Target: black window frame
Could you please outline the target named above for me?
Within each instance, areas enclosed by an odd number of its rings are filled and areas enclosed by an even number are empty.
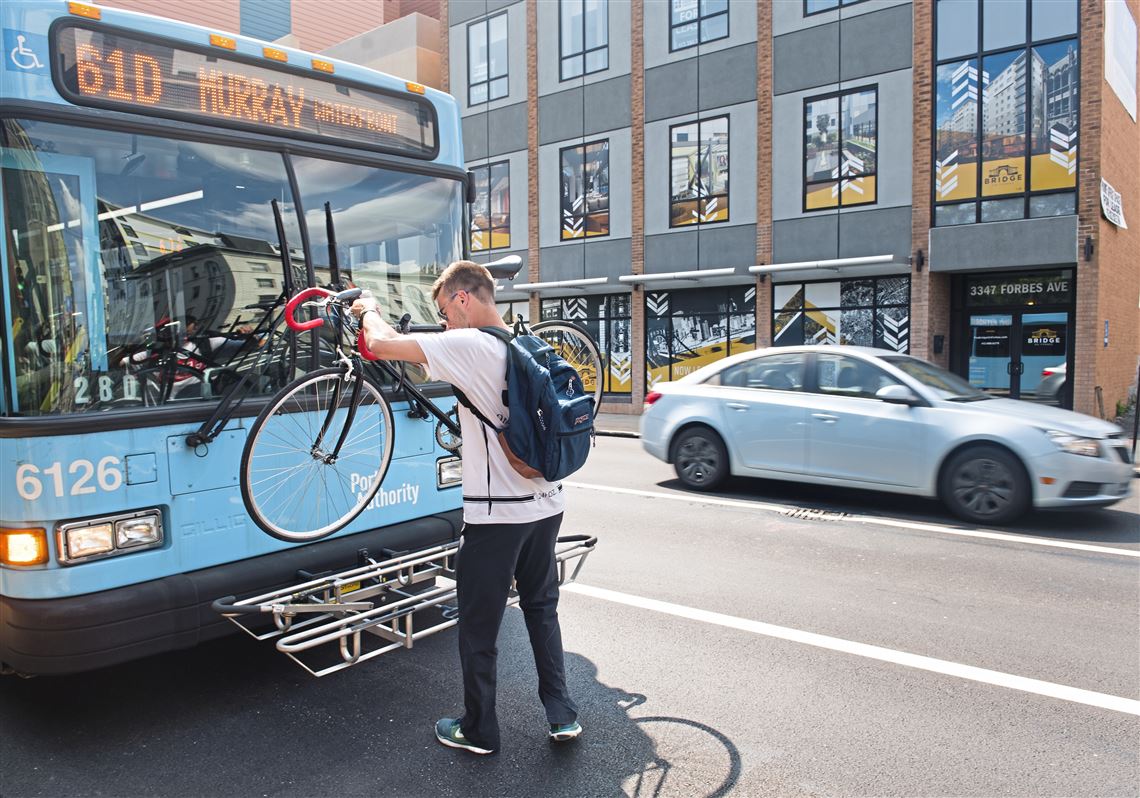
[[[668,178],[668,209],[669,229],[696,229],[708,225],[728,223],[731,219],[730,211],[732,176],[732,153],[731,116],[728,112],[714,116],[670,124],[667,132]],[[696,124],[698,148],[701,140],[701,125],[722,119],[725,121],[728,149],[728,177],[727,188],[723,195],[725,199],[725,218],[711,221],[702,221],[698,218],[698,222],[687,224],[675,224],[673,210],[675,204],[692,200],[674,200],[672,194],[673,129]],[[709,194],[704,198],[722,195],[719,194]],[[698,175],[700,168],[700,162],[698,158]],[[697,196],[698,203],[703,197]]]
[[[591,214],[584,199],[582,213],[574,214],[573,218],[578,218],[582,220],[583,231],[581,236],[564,236],[565,230],[563,224],[565,217],[562,202],[562,167],[564,154],[571,150],[580,150],[583,164],[583,177],[585,173],[586,149],[594,145],[605,145],[607,162],[606,169],[609,170],[609,138],[601,138],[559,148],[558,166],[559,186],[559,201],[556,205],[559,216],[558,220],[559,242],[582,241],[592,238],[602,238],[609,237],[612,233],[610,222],[612,209],[610,205],[611,192],[607,178],[606,201],[606,210],[607,228],[606,232],[592,235],[588,235],[585,229],[586,221]]]
[[[558,5],[559,24],[558,29],[559,61],[559,82],[563,82],[583,78],[587,75],[605,71],[610,68],[609,51],[609,0],[600,0],[603,4],[603,18],[605,22],[605,44],[590,48],[586,47],[586,0],[559,0]],[[582,49],[568,54],[563,52],[563,6],[571,2],[581,5],[582,31]],[[604,66],[592,70],[586,69],[587,55],[604,50],[606,54]],[[565,66],[567,61],[579,56],[582,60],[582,71],[578,74],[567,76],[565,72]]]
[[[832,183],[842,184],[843,176],[826,180],[808,181],[805,168],[806,158],[809,140],[809,131],[805,123],[802,133],[802,147],[799,165],[802,191],[801,208],[802,213],[837,212],[845,208],[860,208],[878,205],[878,198],[879,130],[880,132],[878,95],[879,83],[803,97],[800,118],[802,124],[806,118],[806,111],[809,103],[835,98],[837,102],[837,127],[840,137],[838,144],[840,156],[842,155],[843,99],[847,95],[863,93],[871,89],[875,95],[875,169],[870,172],[864,172],[856,177],[875,177],[875,195],[873,201],[844,204],[843,199],[842,185],[839,185],[836,205],[832,207],[808,208],[807,201],[810,187]]]
[[[509,97],[510,90],[509,83],[509,11],[504,11],[481,18],[468,23],[466,44],[467,48],[467,103],[468,107],[487,104],[491,102]],[[490,22],[500,17],[507,18],[507,31],[506,64],[502,75],[491,75]],[[471,65],[472,50],[470,45],[472,30],[480,24],[485,25],[484,31],[486,44],[487,76],[485,80],[472,82]],[[491,97],[491,84],[502,79],[507,79],[507,92],[501,96]],[[472,103],[472,88],[478,86],[486,86],[487,99]]]
[[[808,4],[809,0],[803,0],[803,17],[808,17],[831,12],[836,10],[864,2],[866,0],[834,0],[835,5],[831,7],[814,11],[808,11]]]
[[[697,6],[697,13],[696,18],[679,23],[675,22],[673,17],[674,11],[673,6],[674,0],[669,0],[669,53],[678,52],[712,42],[728,38],[731,34],[731,17],[730,13],[732,0],[727,0],[724,10],[705,15],[702,11],[702,0],[696,0]],[[697,24],[697,38],[695,43],[678,47],[674,43],[674,36],[676,29],[693,23]],[[725,31],[723,35],[707,39],[702,38],[703,22],[722,15],[725,19]]]
[[[1073,196],[1073,213],[1061,216],[1078,215],[1082,148],[1080,98],[1083,93],[1082,79],[1085,66],[1081,50],[1082,22],[1079,0],[1072,0],[1076,5],[1076,29],[1074,33],[1037,40],[1033,38],[1033,0],[1024,0],[1026,33],[1024,41],[1018,45],[984,49],[984,0],[977,0],[977,49],[959,56],[938,59],[938,7],[941,0],[935,0],[933,11],[931,56],[932,70],[931,95],[932,99],[930,181],[930,227],[937,227],[937,208],[974,204],[974,218],[970,222],[940,225],[948,227],[982,223],[982,206],[986,201],[1023,200],[1022,216],[1012,221],[1021,221],[1039,217],[1032,216],[1031,207],[1033,198],[1067,194]],[[1010,53],[1025,53],[1028,59],[1035,48],[1071,41],[1075,42],[1077,55],[1077,153],[1075,185],[1071,187],[1032,191],[1033,130],[1033,93],[1031,63],[1026,66],[1025,105],[1025,188],[1021,194],[1016,193],[986,197],[982,195],[984,130],[984,102],[981,79],[985,58]],[[974,198],[938,201],[935,181],[938,157],[938,121],[937,76],[939,67],[971,59],[976,60],[979,77],[977,120],[975,128],[977,152]]]
[[[500,246],[494,246],[494,232],[505,227],[491,223],[492,213],[490,204],[493,188],[491,180],[494,168],[501,166],[506,167],[506,178],[509,193],[510,187],[510,159],[504,159],[468,167],[470,172],[477,173],[481,170],[485,170],[487,174],[487,194],[486,199],[488,210],[488,226],[479,230],[486,232],[491,245],[480,249],[474,249],[471,242],[471,236],[474,231],[474,208],[471,212],[471,224],[468,229],[468,244],[469,252],[474,253],[489,252],[493,250],[507,250],[511,249],[510,236],[510,219],[509,214],[506,226],[508,242]],[[477,196],[475,205],[483,199]]]

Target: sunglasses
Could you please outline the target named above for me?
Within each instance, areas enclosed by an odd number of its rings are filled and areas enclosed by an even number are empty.
[[[457,296],[461,293],[465,293],[464,291],[460,290],[451,295],[446,303],[442,307],[437,309],[437,313],[440,319],[446,321],[448,320],[446,309]]]

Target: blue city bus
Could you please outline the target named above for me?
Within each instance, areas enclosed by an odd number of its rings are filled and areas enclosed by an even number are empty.
[[[239,462],[248,427],[267,397],[328,352],[317,334],[291,338],[271,322],[286,295],[307,285],[350,284],[370,289],[392,313],[422,324],[436,319],[429,286],[446,264],[465,255],[468,178],[463,165],[459,112],[451,96],[358,66],[202,27],[81,3],[8,0],[0,5],[4,50],[0,78],[0,216],[3,220],[0,278],[0,668],[29,675],[78,672],[194,645],[235,628],[209,608],[214,599],[287,586],[300,572],[317,573],[457,539],[460,522],[459,463],[391,382],[396,448],[383,487],[364,514],[332,538],[302,547],[280,542],[261,532],[246,515],[238,483]],[[246,397],[214,434],[194,437],[238,383],[247,387]],[[447,385],[424,383],[424,393],[452,402]]]

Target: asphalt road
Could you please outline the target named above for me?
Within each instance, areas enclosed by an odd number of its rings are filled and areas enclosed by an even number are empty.
[[[564,590],[561,608],[569,681],[582,710],[584,737],[561,747],[547,742],[521,613],[508,610],[500,643],[500,711],[504,748],[494,757],[478,758],[437,745],[430,730],[436,718],[457,712],[461,698],[454,634],[446,632],[337,675],[315,680],[268,646],[242,636],[100,672],[66,678],[0,681],[0,792],[3,796],[138,795],[410,796],[1135,795],[1140,791],[1140,529],[1136,498],[1109,511],[1032,515],[1014,529],[974,530],[955,524],[934,502],[738,479],[714,497],[681,492],[669,467],[641,453],[639,440],[604,438],[569,487],[565,532],[589,532],[601,538],[577,585]]]

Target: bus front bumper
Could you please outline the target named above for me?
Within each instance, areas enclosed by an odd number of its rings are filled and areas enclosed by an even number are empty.
[[[414,550],[457,540],[462,524],[459,510],[387,527],[280,551],[267,555],[92,594],[48,600],[24,600],[0,596],[0,665],[26,675],[65,674],[93,670],[168,651],[188,648],[238,629],[211,609],[211,603],[219,597],[262,593],[296,583],[298,570],[313,573],[342,569],[357,563],[359,551],[366,548],[373,559],[382,559],[382,550]]]

